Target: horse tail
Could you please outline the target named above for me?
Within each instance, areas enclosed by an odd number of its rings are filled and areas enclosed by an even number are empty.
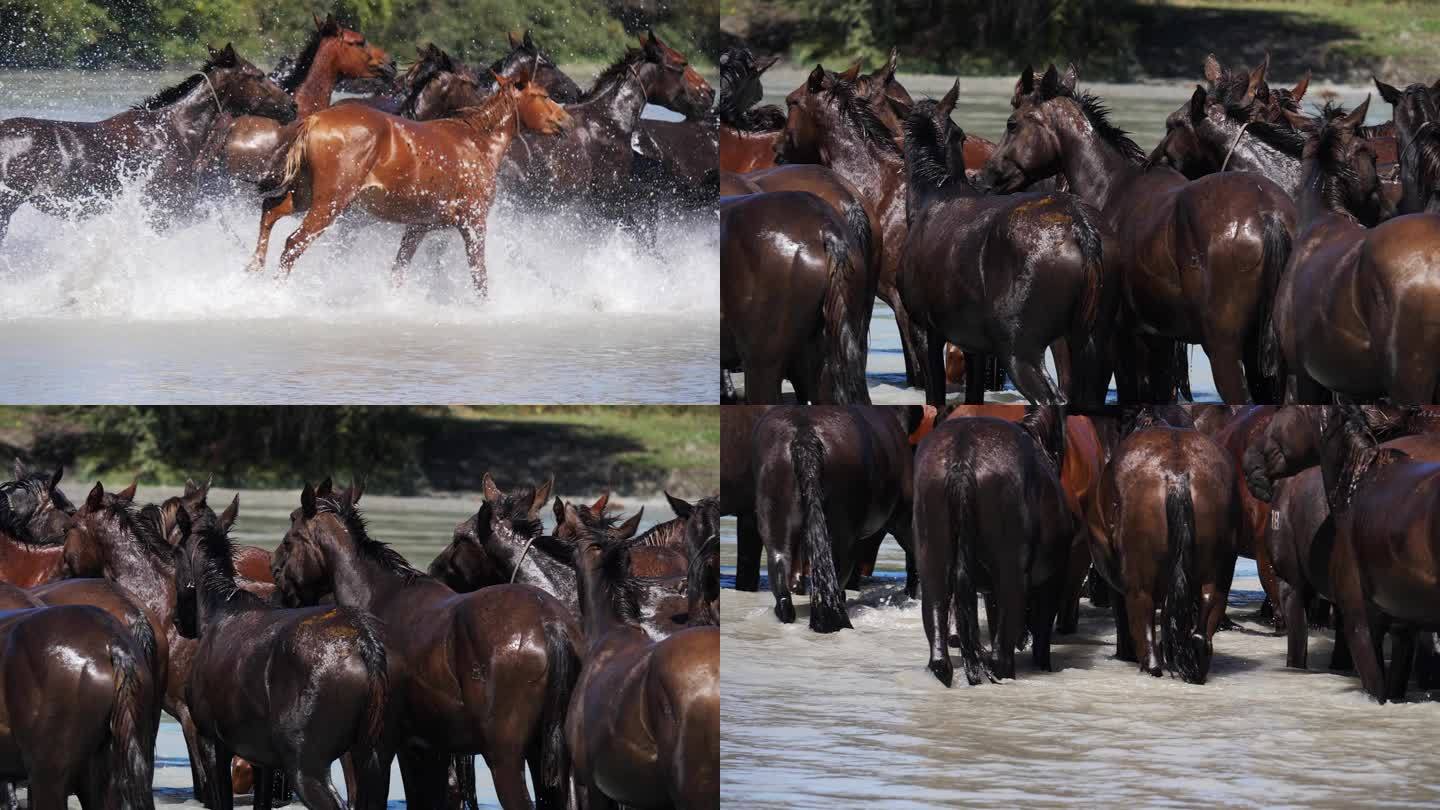
[[[1101,235],[1085,206],[1077,205],[1071,220],[1073,237],[1080,251],[1084,278],[1084,286],[1072,318],[1072,334],[1078,332],[1088,332],[1093,329],[1097,321],[1103,288],[1103,244]],[[1071,347],[1072,353],[1079,351],[1081,347]]]
[[[1185,473],[1170,482],[1165,499],[1168,547],[1171,558],[1171,581],[1162,609],[1162,649],[1166,661],[1186,682],[1200,684],[1204,682],[1206,674],[1201,664],[1199,652],[1204,638],[1199,635],[1200,611],[1193,567],[1195,539],[1195,520],[1189,473]]]
[[[153,688],[147,686],[143,671],[124,636],[116,636],[109,644],[113,683],[113,697],[109,721],[110,738],[108,746],[109,789],[119,801],[117,806],[130,810],[153,807],[151,784],[153,776],[153,754],[158,716],[148,716],[146,702],[147,693],[154,700]]]
[[[565,737],[566,714],[580,670],[580,662],[574,643],[565,627],[561,623],[552,621],[544,624],[543,628],[549,675],[546,686],[541,718],[542,785],[537,786],[537,794],[555,797],[552,806],[563,807],[569,802],[565,794],[569,787],[568,762]]]
[[[385,732],[387,706],[389,693],[388,676],[388,662],[384,644],[372,620],[366,616],[357,616],[359,628],[357,650],[366,671],[368,690],[365,713],[365,731],[369,741],[371,752],[375,751]]]
[[[848,228],[858,247],[861,255],[865,257],[872,272],[878,269],[879,257],[871,253],[877,247],[872,243],[870,218],[863,205],[857,200],[853,199],[843,205],[843,211]]]
[[[1262,253],[1263,271],[1267,286],[1262,302],[1259,339],[1259,365],[1261,373],[1272,382],[1274,396],[1279,397],[1283,383],[1281,379],[1284,373],[1278,335],[1273,320],[1274,303],[1279,284],[1287,266],[1292,247],[1292,239],[1289,230],[1279,216],[1270,213],[1265,215],[1262,232]]]
[[[828,348],[822,371],[822,383],[828,380],[830,396],[835,404],[869,404],[869,397],[864,378],[865,348],[868,341],[868,309],[864,297],[866,284],[857,291],[855,282],[856,264],[849,242],[838,233],[827,228],[822,235],[827,258],[828,282],[822,307]],[[847,222],[853,221],[851,209],[859,209],[859,215],[864,216],[863,208],[853,202],[847,205]]]
[[[981,638],[979,630],[976,585],[972,569],[972,541],[979,530],[975,517],[974,477],[971,471],[960,464],[953,464],[946,470],[945,487],[952,514],[951,526],[956,537],[952,540],[956,545],[952,578],[953,607],[956,619],[955,631],[960,641],[959,647],[968,683],[972,685],[979,684],[985,675]]]
[[[286,153],[282,178],[274,188],[262,189],[262,195],[268,198],[282,197],[291,191],[294,182],[302,170],[307,157],[309,132],[318,120],[318,116],[310,116],[301,123]]]
[[[815,632],[826,633],[852,627],[845,608],[845,594],[838,580],[826,517],[821,477],[824,448],[809,418],[801,418],[796,425],[796,432],[791,442],[791,454],[802,513],[802,529],[811,572],[811,605],[810,626]]]
[[[143,614],[129,625],[129,631],[137,645],[152,674],[152,682],[158,683],[163,673],[159,656],[157,640],[153,628],[148,619]],[[155,705],[155,724],[158,732],[160,705]]]
[[[1177,339],[1173,344],[1172,373],[1172,381],[1180,396],[1189,401],[1194,401],[1191,385],[1189,359],[1189,345],[1183,341]]]

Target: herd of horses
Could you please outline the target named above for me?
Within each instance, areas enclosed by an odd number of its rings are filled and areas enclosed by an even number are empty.
[[[1329,625],[1336,628],[1331,670],[1357,672],[1364,691],[1378,702],[1403,699],[1413,674],[1421,690],[1440,686],[1440,590],[1440,410],[1419,405],[1184,405],[1120,406],[1078,415],[1053,406],[957,405],[950,413],[917,406],[738,406],[722,409],[722,514],[737,516],[736,589],[757,591],[763,550],[777,617],[788,624],[798,617],[792,594],[809,591],[809,626],[820,634],[850,628],[845,593],[872,572],[881,540],[892,535],[906,552],[906,594],[920,599],[931,673],[948,688],[955,678],[950,648],[957,648],[969,684],[1016,677],[1015,653],[1030,644],[1036,670],[1049,670],[1052,637],[1078,631],[1078,602],[1087,591],[1094,607],[1113,606],[1117,657],[1156,677],[1168,672],[1192,684],[1207,681],[1217,630],[1231,626],[1225,612],[1238,556],[1254,558],[1266,599],[1261,614],[1288,635],[1286,666],[1306,669],[1309,627]],[[979,632],[978,598],[983,596],[990,654]]]
[[[385,808],[392,760],[398,758],[407,804],[417,808],[475,808],[474,755],[484,757],[503,808],[719,808],[719,499],[669,500],[677,516],[638,534],[639,513],[626,521],[607,513],[608,495],[589,505],[553,500],[556,529],[544,534],[541,515],[550,502],[554,482],[502,491],[487,473],[479,507],[425,572],[368,532],[359,487],[305,486],[275,551],[235,544],[228,534],[239,512],[239,495],[217,516],[208,503],[209,483],[141,509],[133,486],[111,493],[97,483],[77,508],[60,489],[61,476],[16,464],[15,479],[0,486],[0,799],[14,807],[18,785],[28,782],[29,808],[59,810],[76,794],[85,808],[153,808],[155,740],[162,710],[184,730],[196,799],[213,808],[231,808],[234,794],[252,789],[259,809],[295,796],[308,808],[344,807],[329,777],[333,762],[342,761],[351,808]]]
[[[55,216],[81,216],[101,210],[131,176],[142,176],[154,223],[161,228],[193,214],[202,203],[236,194],[260,207],[259,238],[249,270],[264,271],[271,228],[286,214],[304,215],[299,228],[286,240],[279,273],[287,276],[304,250],[344,212],[357,207],[373,218],[406,226],[392,270],[398,284],[424,236],[435,230],[458,229],[464,241],[473,283],[483,297],[486,287],[484,255],[487,216],[498,190],[532,211],[565,209],[649,229],[660,215],[711,208],[715,199],[718,122],[710,113],[715,93],[682,54],[648,31],[584,93],[526,33],[510,35],[510,51],[486,69],[468,65],[429,44],[402,75],[387,52],[330,17],[320,20],[300,56],[268,76],[227,46],[215,51],[196,73],[116,116],[95,123],[12,118],[0,122],[0,243],[16,210],[25,202]],[[684,114],[685,122],[641,120],[646,102]],[[332,103],[332,93],[347,86],[367,94]]]
[[[1267,84],[1268,60],[1251,70],[1227,70],[1211,55],[1203,63],[1204,82],[1166,121],[1166,135],[1149,155],[1112,122],[1102,98],[1077,89],[1077,69],[1023,70],[1015,86],[1005,132],[997,144],[967,135],[952,119],[960,83],[939,100],[914,100],[896,78],[896,54],[876,73],[816,69],[786,97],[786,110],[762,105],[761,75],[772,63],[736,46],[721,57],[722,399],[737,399],[730,373],[743,370],[746,402],[776,403],[788,378],[800,403],[867,404],[864,376],[871,301],[877,295],[895,311],[909,385],[924,388],[930,406],[944,405],[947,384],[963,368],[966,403],[977,404],[1008,375],[1031,404],[1100,406],[1113,376],[1120,403],[1163,403],[1190,396],[1186,347],[1198,343],[1207,355],[1219,394],[1225,403],[1440,402],[1440,111],[1440,85],[1375,86],[1394,111],[1393,121],[1367,127],[1369,99],[1351,111],[1330,103],[1313,116],[1300,110],[1310,80],[1285,89]],[[1043,367],[1045,349],[1053,352],[1058,382]],[[964,364],[946,358],[948,343]]]

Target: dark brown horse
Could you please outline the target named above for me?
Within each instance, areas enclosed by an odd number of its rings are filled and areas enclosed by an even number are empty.
[[[778,619],[788,624],[796,619],[791,595],[807,567],[810,573],[810,628],[823,634],[850,627],[843,586],[856,562],[856,548],[876,535],[891,534],[910,553],[911,455],[900,409],[880,407],[814,407],[782,407],[768,411],[755,426],[753,443],[754,499],[758,530],[768,555],[770,583]],[[907,591],[913,595],[916,581],[907,581]]]
[[[527,762],[542,805],[567,807],[569,775],[563,740],[564,719],[583,647],[580,630],[562,603],[530,585],[500,585],[461,595],[413,568],[388,545],[371,538],[349,491],[320,499],[307,483],[275,559],[276,580],[288,603],[313,604],[330,592],[338,605],[372,612],[388,628],[406,628],[386,633],[395,737],[408,802],[418,807],[438,807],[445,793],[448,755],[481,753],[489,767],[502,806],[509,810],[532,806],[523,775]],[[545,503],[536,499],[526,514],[533,521]]]
[[[655,643],[639,625],[639,585],[629,571],[628,553],[634,541],[614,538],[585,524],[572,505],[566,509],[565,525],[576,535],[582,612],[588,647],[566,720],[566,745],[573,762],[576,782],[591,810],[606,810],[620,806],[701,810],[719,809],[720,653],[717,627],[691,627]]]
[[[57,217],[94,213],[120,190],[122,180],[133,171],[148,171],[146,194],[160,213],[155,220],[162,225],[194,208],[199,164],[197,156],[216,122],[225,114],[262,115],[288,120],[294,116],[295,103],[256,67],[238,56],[228,43],[223,50],[213,51],[197,73],[120,114],[98,122],[76,122],[14,117],[0,122],[0,198],[0,243],[15,210],[26,201]]]
[[[1295,220],[1294,205],[1281,187],[1258,175],[1226,172],[1191,181],[1169,168],[1144,166],[1144,154],[1109,118],[1100,98],[1075,91],[1073,69],[1063,78],[1052,64],[1038,81],[1029,67],[1021,74],[1018,101],[999,146],[983,172],[988,185],[1000,192],[1016,191],[1037,180],[1057,174],[1103,214],[1102,231],[1115,237],[1107,242],[1107,266],[1117,273],[1122,292],[1117,378],[1121,402],[1169,401],[1178,380],[1179,343],[1200,343],[1209,357],[1220,395],[1228,404],[1269,397],[1269,386],[1260,368],[1260,346],[1274,289],[1286,264]]]
[[[17,459],[14,468],[15,480],[0,484],[0,581],[26,589],[58,577],[62,562],[64,533],[75,508],[58,487],[64,470],[58,467],[51,473],[32,471]]]
[[[1205,683],[1213,652],[1212,637],[1223,619],[1234,568],[1236,534],[1243,529],[1236,470],[1215,441],[1192,429],[1172,427],[1145,411],[1132,421],[1132,432],[1120,443],[1107,466],[1089,516],[1093,565],[1114,592],[1118,658],[1138,662],[1140,669],[1158,677],[1167,669],[1189,683]],[[1156,632],[1156,607],[1160,609],[1159,639]]]
[[[922,439],[915,456],[913,531],[917,566],[921,579],[922,617],[930,649],[928,668],[947,688],[953,684],[953,665],[949,657],[950,617],[954,612],[965,675],[970,684],[1015,677],[1015,652],[1027,625],[1032,636],[1035,667],[1050,670],[1050,635],[1067,578],[1069,558],[1077,520],[1068,507],[1059,476],[1064,452],[1065,419],[1060,408],[1037,408],[1019,422],[981,417],[946,420]],[[993,661],[982,663],[976,592],[984,593],[996,609],[988,611]],[[995,503],[1007,504],[1002,513],[984,507]]]
[[[520,36],[513,32],[506,32],[510,51],[490,65],[488,71],[482,73],[477,78],[483,88],[493,91],[494,85],[493,77],[498,75],[512,80],[523,74],[528,74],[531,80],[546,89],[549,96],[558,103],[566,104],[578,101],[582,95],[582,91],[572,78],[560,70],[550,54],[538,45],[532,38],[531,31],[527,28]]]
[[[258,245],[249,269],[263,270],[271,229],[279,218],[295,211],[307,211],[299,228],[289,237],[279,267],[286,277],[303,251],[345,210],[355,203],[381,219],[407,225],[392,273],[398,285],[423,236],[436,229],[459,228],[465,244],[473,282],[481,298],[486,294],[485,251],[486,219],[495,194],[496,174],[501,157],[521,127],[552,134],[572,126],[569,116],[543,90],[523,77],[515,81],[499,79],[499,89],[478,106],[463,109],[452,118],[426,122],[409,121],[362,105],[348,105],[320,111],[304,121],[286,157],[283,183],[269,194],[261,220]]]
[[[35,810],[64,810],[69,795],[79,795],[83,807],[153,810],[152,786],[158,690],[141,651],[126,627],[98,608],[85,605],[0,611],[0,659],[5,662],[0,679],[0,781],[29,781],[29,806]]]
[[[286,126],[270,118],[251,115],[238,116],[222,131],[225,167],[231,175],[252,182],[260,182],[270,170],[273,156],[289,142],[299,122],[318,111],[329,107],[337,82],[343,79],[383,78],[392,79],[395,74],[393,60],[383,49],[369,43],[362,33],[340,26],[332,13],[323,20],[314,16],[315,29],[288,76],[284,78],[281,87],[293,98],[296,124]]]
[[[959,80],[939,102],[923,101],[910,108],[905,122],[908,234],[897,283],[915,329],[924,332],[928,404],[938,408],[945,404],[944,342],[951,342],[970,354],[997,354],[1022,393],[1036,405],[1063,404],[1067,397],[1095,407],[1103,404],[1111,370],[1099,355],[1106,345],[1119,285],[1105,271],[1098,213],[1069,194],[986,195],[972,188],[967,177],[952,170],[947,157],[955,141],[966,137],[950,120],[959,92]],[[1044,352],[1061,338],[1076,349],[1069,390],[1063,394],[1044,370]],[[968,362],[967,401],[982,402],[981,362]]]
[[[199,640],[186,690],[196,725],[214,749],[211,807],[226,810],[234,806],[229,764],[236,753],[255,765],[257,791],[266,792],[271,786],[270,769],[286,772],[307,808],[341,808],[330,779],[330,764],[348,752],[357,771],[357,787],[348,807],[384,809],[394,740],[386,730],[388,678],[385,646],[375,617],[346,607],[276,608],[239,587],[227,527],[208,519],[192,527],[182,511],[180,519],[182,539],[176,553],[175,586],[180,598],[173,622],[184,637]],[[270,798],[261,796],[256,803],[266,807]]]
[[[778,61],[779,57],[756,58],[746,46],[731,46],[722,53],[719,60],[721,85],[717,110],[720,120],[719,165],[724,172],[745,173],[770,167],[775,164],[776,150],[785,125],[785,112],[775,105],[756,106],[763,98],[763,89],[760,80],[761,75]]]
[[[209,506],[207,500],[211,484],[208,479],[203,486],[188,478],[182,494],[167,499],[159,505],[166,539],[174,547],[182,538],[177,518],[178,511],[184,510],[192,525],[207,519],[214,520],[217,516]],[[234,562],[237,574],[250,583],[273,584],[270,552],[260,547],[239,545],[234,547]]]
[[[1440,213],[1440,131],[1440,81],[1433,85],[1411,84],[1402,90],[1375,79],[1376,86],[1385,102],[1394,106],[1393,121],[1399,145],[1399,169],[1402,192],[1398,206],[1398,213]]]
[[[1255,497],[1247,486],[1239,489],[1243,518],[1241,529],[1236,535],[1236,550],[1239,555],[1255,560],[1259,578],[1274,618],[1277,630],[1285,630],[1284,615],[1280,610],[1280,594],[1274,566],[1265,540],[1267,527],[1271,525],[1271,509],[1268,503]],[[1238,476],[1245,478],[1244,459],[1248,450],[1265,431],[1277,411],[1274,406],[1255,406],[1244,409],[1229,420],[1225,426],[1209,435],[1226,452]]]
[[[871,268],[879,267],[883,254],[883,233],[877,212],[866,207],[865,197],[850,182],[833,170],[817,164],[794,164],[753,172],[735,180],[745,183],[743,190],[738,186],[730,192],[724,191],[725,179],[722,175],[722,194],[792,191],[806,191],[819,196],[856,227],[855,240],[863,247]],[[877,294],[883,298],[888,294],[877,287]],[[864,222],[856,211],[857,206],[863,214]]]
[[[718,497],[708,497],[691,504],[683,501],[685,514],[679,514],[682,510],[676,505],[677,517],[683,521],[683,538],[688,558],[686,595],[688,604],[687,621],[688,626],[719,626],[719,585],[720,581],[719,528],[720,505]],[[645,544],[646,538],[642,536],[637,539],[637,544]],[[679,500],[667,495],[673,506]]]
[[[736,542],[737,548],[735,588],[740,591],[757,591],[759,586],[759,575],[763,544],[759,534],[755,508],[754,428],[770,406],[735,405],[720,408],[721,439],[720,449],[721,514],[736,516]]]
[[[1368,100],[1351,112],[1327,106],[1305,146],[1305,184],[1300,206],[1301,234],[1289,269],[1277,290],[1274,314],[1274,336],[1286,379],[1286,402],[1316,403],[1325,400],[1332,391],[1360,401],[1385,397],[1401,403],[1431,403],[1440,395],[1440,298],[1440,270],[1431,259],[1440,247],[1440,215],[1418,214],[1395,218],[1367,230],[1362,223],[1377,221],[1383,204],[1371,146],[1355,132],[1368,110]]]
[[[828,203],[811,193],[787,191],[724,199],[721,206],[721,350],[722,390],[728,390],[728,371],[737,367],[745,372],[746,401],[753,403],[779,403],[782,379],[791,379],[798,401],[822,403],[869,403],[863,368],[876,278],[866,259],[866,246],[857,241],[857,234],[869,234],[864,210],[857,203],[843,219]]]

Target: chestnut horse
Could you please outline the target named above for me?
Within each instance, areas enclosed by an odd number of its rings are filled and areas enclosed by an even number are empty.
[[[1260,349],[1275,287],[1288,259],[1296,208],[1282,188],[1258,175],[1227,172],[1191,181],[1172,169],[1144,166],[1144,155],[1124,131],[1114,127],[1100,98],[1076,91],[1073,66],[1063,79],[1052,64],[1038,81],[1028,66],[1020,76],[1016,106],[1000,144],[983,171],[987,186],[1003,193],[1017,191],[1038,180],[1057,174],[1102,213],[1101,230],[1115,238],[1107,240],[1107,267],[1117,274],[1122,293],[1116,377],[1121,401],[1143,403],[1172,400],[1183,360],[1180,343],[1200,343],[1209,357],[1220,395],[1228,404],[1268,398],[1270,384],[1261,372]]]
[[[758,530],[768,555],[770,587],[775,598],[775,613],[782,623],[794,622],[796,614],[791,595],[807,567],[810,573],[810,628],[825,634],[852,627],[846,611],[844,586],[857,562],[857,550],[877,535],[892,534],[907,552],[907,574],[914,571],[910,558],[911,454],[901,408],[859,406],[839,407],[779,407],[766,412],[755,425],[750,464],[754,477],[754,499]],[[906,590],[913,597],[918,581],[908,575]]]
[[[12,214],[26,201],[48,213],[60,216],[95,212],[97,203],[118,194],[123,178],[136,169],[148,169],[147,198],[166,215],[156,219],[163,226],[169,219],[191,211],[197,201],[198,154],[219,118],[227,114],[264,115],[286,120],[294,117],[295,104],[285,92],[227,44],[223,50],[213,51],[198,72],[127,111],[98,122],[55,121],[29,118],[11,118],[0,122],[0,211],[0,244],[3,240]]]
[[[1329,400],[1330,391],[1361,401],[1385,397],[1402,404],[1432,403],[1440,397],[1440,268],[1432,259],[1440,246],[1440,215],[1416,214],[1396,218],[1367,229],[1360,223],[1376,221],[1375,210],[1383,206],[1372,147],[1356,131],[1368,110],[1369,98],[1352,112],[1327,106],[1306,144],[1304,193],[1300,202],[1302,232],[1289,269],[1276,293],[1273,339],[1284,367],[1286,402],[1316,403]]]
[[[1026,626],[1033,637],[1033,658],[1036,668],[1050,670],[1050,636],[1068,576],[1069,557],[1078,520],[1069,508],[1060,479],[1066,429],[1063,409],[1040,407],[1029,412],[1018,422],[983,417],[945,420],[922,439],[915,453],[913,524],[916,566],[921,578],[922,619],[929,646],[929,671],[948,688],[955,676],[949,654],[950,616],[955,613],[963,667],[969,684],[1015,678],[1015,654]],[[983,592],[996,609],[988,611],[993,661],[982,663],[976,592]],[[984,506],[1005,503],[1003,513]]]
[[[270,170],[273,157],[291,138],[298,122],[329,106],[337,82],[343,78],[357,79],[376,78],[393,79],[395,75],[393,60],[384,50],[367,42],[363,34],[339,25],[332,13],[324,21],[314,15],[315,30],[280,87],[294,99],[296,125],[282,125],[273,119],[250,115],[238,116],[223,130],[225,167],[231,175],[250,182],[260,182]]]
[[[0,781],[29,781],[29,807],[35,810],[65,810],[69,794],[79,795],[83,807],[154,810],[152,787],[158,689],[143,653],[126,628],[101,609],[89,606],[61,606],[0,611],[0,659],[7,663],[0,671]]]
[[[1223,619],[1234,568],[1236,534],[1243,529],[1236,470],[1221,448],[1209,438],[1190,428],[1176,428],[1161,421],[1146,409],[1133,420],[1133,431],[1121,441],[1105,470],[1089,516],[1093,565],[1114,591],[1118,658],[1139,663],[1140,669],[1158,677],[1167,669],[1189,683],[1202,684],[1206,680],[1213,652],[1212,638]],[[1159,639],[1155,637],[1157,602],[1161,613]]]
[[[719,628],[692,626],[656,643],[639,627],[639,586],[629,569],[630,540],[614,538],[585,524],[572,505],[566,508],[564,525],[578,538],[576,555],[587,653],[566,717],[566,747],[572,759],[576,781],[590,810],[611,810],[621,805],[639,808],[682,808],[686,810],[715,810],[719,809],[720,661]]]
[[[345,210],[357,203],[380,219],[407,224],[392,272],[397,285],[423,237],[432,230],[456,227],[465,241],[474,286],[482,298],[486,295],[485,250],[486,219],[494,198],[496,171],[502,155],[522,126],[551,135],[571,126],[569,115],[523,75],[517,80],[497,79],[497,90],[478,106],[465,108],[446,120],[414,122],[361,105],[345,105],[321,111],[305,119],[287,156],[283,184],[269,194],[261,220],[259,240],[250,270],[263,270],[271,229],[280,217],[298,210],[308,211],[301,225],[288,239],[280,264],[281,276],[288,276],[300,254]]]
[[[1099,354],[1106,346],[1119,284],[1105,271],[1098,213],[1068,193],[987,196],[972,188],[967,177],[952,170],[947,153],[966,136],[950,119],[959,94],[959,80],[939,102],[923,101],[905,110],[908,234],[896,282],[917,334],[927,363],[927,403],[938,408],[945,404],[944,342],[949,341],[969,353],[998,355],[1023,395],[1037,405],[1063,404],[1068,397],[1088,406],[1103,406],[1111,370]],[[1072,349],[1069,389],[1063,395],[1044,369],[1044,352],[1063,337]],[[983,362],[967,362],[966,400],[972,404],[984,401]]]
[[[480,753],[489,767],[501,805],[508,810],[532,807],[524,773],[527,762],[542,803],[565,808],[569,794],[569,767],[564,748],[564,720],[583,646],[580,630],[562,602],[528,585],[500,585],[461,595],[410,566],[399,553],[369,535],[351,490],[323,498],[307,483],[284,538],[274,556],[275,578],[287,604],[315,604],[325,593],[333,593],[337,605],[371,611],[390,630],[385,637],[396,738],[407,802],[418,807],[441,807],[450,755]],[[544,502],[536,499],[525,513],[525,521],[535,521]]]
[[[50,474],[32,471],[17,459],[14,468],[15,480],[0,484],[0,581],[24,588],[47,582],[59,576],[62,563],[65,529],[75,508],[58,487],[64,470],[58,467]]]

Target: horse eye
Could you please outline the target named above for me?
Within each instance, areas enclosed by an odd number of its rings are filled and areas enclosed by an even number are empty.
[[[1016,121],[1012,118],[1007,120],[1006,127],[1007,131],[1013,132],[1018,126]]]

